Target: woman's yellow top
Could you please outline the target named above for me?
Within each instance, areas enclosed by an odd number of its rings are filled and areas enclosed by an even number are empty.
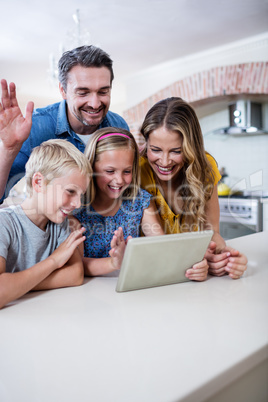
[[[182,232],[182,225],[184,224],[184,220],[181,221],[180,214],[175,214],[170,208],[168,204],[156,184],[153,172],[146,157],[140,157],[141,181],[141,187],[149,192],[152,196],[161,219],[163,228],[166,234],[171,234],[178,233]],[[214,184],[216,185],[221,178],[215,159],[210,155],[206,153],[207,158],[211,166],[214,173]],[[197,230],[197,224],[190,230],[193,231]]]

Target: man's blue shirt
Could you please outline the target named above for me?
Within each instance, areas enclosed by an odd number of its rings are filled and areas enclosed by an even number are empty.
[[[30,134],[28,138],[23,144],[20,151],[13,164],[10,173],[5,194],[3,198],[7,197],[9,191],[17,181],[21,179],[25,174],[25,166],[31,153],[32,149],[39,145],[43,142],[52,139],[66,139],[72,143],[83,153],[86,146],[71,128],[68,121],[66,110],[67,106],[65,100],[62,101],[43,108],[39,108],[34,111],[32,121],[32,126]],[[111,127],[116,127],[129,130],[128,125],[122,117],[115,113],[108,111],[103,121],[98,128]]]

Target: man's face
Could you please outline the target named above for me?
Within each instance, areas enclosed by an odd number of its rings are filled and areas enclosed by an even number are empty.
[[[90,134],[96,131],[103,120],[109,109],[111,94],[111,73],[107,67],[84,67],[77,65],[70,70],[68,74],[67,85],[66,92],[60,84],[60,89],[63,99],[66,99],[68,107],[68,119],[72,129],[79,134]]]

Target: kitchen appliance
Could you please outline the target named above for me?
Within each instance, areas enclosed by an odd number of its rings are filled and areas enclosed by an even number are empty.
[[[229,126],[224,128],[219,129],[214,131],[214,134],[225,134],[235,136],[244,136],[268,134],[267,130],[263,130],[262,105],[263,104],[249,100],[239,100],[229,105]]]
[[[260,197],[244,196],[231,196],[229,197],[219,197],[220,213],[220,235],[226,240],[262,231],[262,218],[263,214],[261,198]]]

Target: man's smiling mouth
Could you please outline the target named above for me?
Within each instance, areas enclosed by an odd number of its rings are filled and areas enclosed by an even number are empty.
[[[96,114],[100,113],[103,109],[104,108],[101,108],[97,110],[88,110],[82,109],[83,112],[90,115]]]

